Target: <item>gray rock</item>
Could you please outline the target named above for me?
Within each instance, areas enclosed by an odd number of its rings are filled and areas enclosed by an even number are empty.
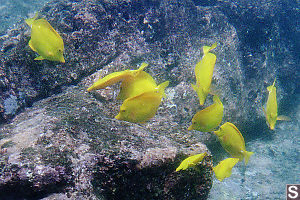
[[[180,130],[181,123],[165,121],[168,116],[163,112],[159,112],[156,117],[148,123],[140,125],[116,120],[112,117],[117,114],[120,104],[115,100],[95,99],[93,93],[86,93],[86,84],[67,88],[63,93],[35,103],[33,107],[16,116],[14,120],[0,129],[1,158],[0,163],[0,198],[8,197],[13,198],[38,198],[51,199],[60,198],[81,199],[139,199],[143,198],[150,199],[206,199],[212,184],[212,168],[211,155],[205,158],[202,164],[181,172],[175,172],[176,168],[184,158],[191,154],[201,153],[208,150],[196,137],[184,130]],[[168,110],[168,104],[163,104],[160,110]],[[165,130],[177,130],[177,133],[171,134]],[[177,91],[181,88],[172,88]]]

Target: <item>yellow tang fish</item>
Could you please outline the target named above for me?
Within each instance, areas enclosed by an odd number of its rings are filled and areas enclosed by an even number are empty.
[[[223,179],[230,177],[232,172],[231,171],[234,166],[238,163],[239,159],[237,158],[227,158],[219,163],[216,167],[213,167],[213,170],[217,179],[220,181],[223,181]]]
[[[197,63],[195,67],[196,85],[192,84],[193,89],[196,91],[199,99],[200,105],[204,105],[207,96],[210,91],[210,87],[214,68],[216,61],[216,55],[213,54],[208,51],[210,51],[217,47],[217,43],[214,43],[211,47],[207,46],[204,46],[203,49],[204,55],[201,61]]]
[[[157,85],[155,81],[151,75],[146,72],[142,71],[139,74],[134,77],[126,79],[123,82],[122,80],[121,88],[120,92],[117,98],[117,99],[124,100],[131,97],[136,96],[142,93],[150,91],[155,91],[157,87]]]
[[[263,109],[267,122],[268,125],[271,130],[274,130],[277,120],[291,120],[287,117],[282,115],[281,116],[277,116],[278,114],[277,102],[276,93],[276,86],[275,88],[276,77],[272,85],[267,87],[267,89],[269,93],[267,102],[266,107],[266,111],[263,107]]]
[[[218,138],[223,148],[232,156],[239,159],[241,162],[245,157],[245,164],[247,164],[251,155],[254,153],[246,151],[244,139],[242,135],[238,129],[235,125],[229,122],[227,122],[221,126],[218,130],[214,132]]]
[[[48,22],[44,19],[35,19],[39,16],[38,15],[37,13],[34,18],[30,18],[25,20],[27,24],[31,27],[31,38],[29,42],[29,45],[32,50],[36,52],[41,55],[34,59],[35,60],[41,60],[46,59],[52,61],[58,61],[64,63],[65,63],[65,60],[63,56],[64,46],[64,45],[63,41],[61,37]]]
[[[116,119],[130,122],[139,123],[143,123],[145,122],[154,116],[161,102],[162,97],[165,95],[164,92],[165,88],[169,85],[169,81],[167,81],[159,85],[156,91],[150,91],[142,93],[136,96],[131,97],[126,99],[121,106],[119,114],[115,117]]]
[[[202,110],[197,112],[194,116],[192,120],[192,125],[187,129],[190,130],[196,130],[204,132],[208,132],[213,130],[215,128],[220,124],[222,120],[224,107],[218,96],[215,95],[213,98],[214,102],[212,105]]]
[[[116,83],[120,81],[124,81],[124,80],[132,78],[136,76],[141,72],[142,72],[144,68],[148,66],[148,64],[144,63],[143,62],[138,70],[127,70],[116,72],[114,72],[102,78],[101,78],[97,81],[90,87],[86,90],[89,91],[91,91],[101,89],[103,89],[108,86]]]
[[[191,156],[182,161],[180,165],[179,166],[178,168],[177,166],[176,172],[181,170],[185,170],[190,167],[194,166],[203,160],[203,159],[207,154],[207,152],[206,152],[204,153],[203,153]]]

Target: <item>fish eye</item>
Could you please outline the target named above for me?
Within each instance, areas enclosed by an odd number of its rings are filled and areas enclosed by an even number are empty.
[[[126,110],[119,110],[124,113]]]

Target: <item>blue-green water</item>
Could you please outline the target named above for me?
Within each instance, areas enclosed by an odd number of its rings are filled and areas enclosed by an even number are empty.
[[[5,33],[8,28],[13,26],[13,25],[18,23],[22,20],[27,17],[28,14],[34,12],[42,7],[47,1],[45,0],[28,0],[24,1],[14,0],[0,0],[0,35]]]
[[[210,193],[210,199],[222,199],[226,200],[239,199],[285,199],[286,184],[292,184],[299,183],[300,171],[300,156],[299,152],[300,148],[300,138],[299,122],[296,120],[300,118],[299,105],[298,108],[298,112],[293,122],[287,122],[278,124],[278,128],[270,134],[271,133],[259,133],[262,135],[259,139],[248,142],[246,141],[247,150],[255,153],[251,158],[246,168],[243,163],[239,163],[237,167],[233,168],[231,177],[221,182],[214,180],[213,188]]]

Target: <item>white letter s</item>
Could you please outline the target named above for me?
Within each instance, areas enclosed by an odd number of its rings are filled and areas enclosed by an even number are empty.
[[[298,193],[297,190],[298,190],[297,186],[290,186],[288,189],[289,195],[288,193],[288,197],[294,199],[296,199],[298,197]],[[295,195],[291,195],[290,193],[294,194]]]

